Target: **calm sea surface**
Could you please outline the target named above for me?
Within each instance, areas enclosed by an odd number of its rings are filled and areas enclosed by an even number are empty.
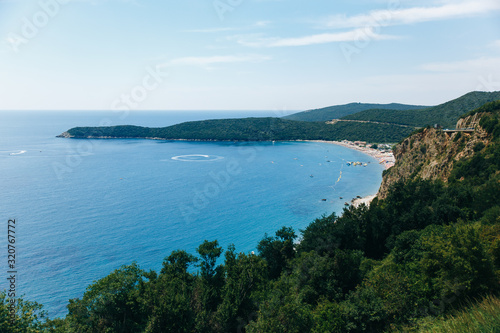
[[[298,231],[323,214],[340,213],[345,202],[358,195],[363,196],[375,193],[380,185],[383,167],[375,160],[356,151],[329,144],[288,142],[264,143],[224,143],[170,142],[146,140],[81,140],[56,138],[55,136],[74,126],[98,126],[102,120],[112,125],[127,124],[159,127],[190,120],[251,116],[273,116],[273,112],[134,112],[123,117],[112,112],[0,112],[0,228],[0,276],[7,276],[7,219],[16,219],[16,246],[17,292],[29,299],[43,304],[50,317],[64,316],[69,298],[81,297],[89,284],[121,266],[135,261],[145,270],[160,270],[163,259],[173,250],[184,249],[192,253],[203,240],[218,240],[224,248],[233,242],[239,252],[253,252],[265,233],[272,234],[282,226],[291,226]],[[348,167],[345,161],[359,161],[369,163],[366,167]],[[0,290],[8,287],[6,278],[0,278]]]

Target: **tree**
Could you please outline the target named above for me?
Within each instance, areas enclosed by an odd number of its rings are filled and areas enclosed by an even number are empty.
[[[216,266],[216,263],[223,251],[222,247],[219,247],[217,240],[210,242],[206,240],[196,249],[201,257],[200,263],[198,265],[200,268],[200,275],[201,279],[197,279],[193,294],[193,298],[196,315],[196,323],[195,330],[198,332],[209,332],[213,331],[214,321],[214,315],[221,300],[221,290],[224,283],[224,271],[222,265]]]
[[[497,288],[493,263],[493,259],[480,239],[480,225],[459,224],[455,226],[444,226],[427,235],[423,236],[421,243],[424,253],[420,262],[420,268],[424,274],[425,280],[434,291],[437,298],[444,300],[464,299],[468,297],[477,297],[482,293]]]
[[[150,314],[146,327],[145,332],[153,332],[157,333],[170,332],[186,332],[193,331],[195,322],[195,314],[191,306],[195,277],[187,271],[189,266],[197,262],[197,258],[190,254],[184,251],[173,251],[170,256],[165,259],[163,263],[163,267],[159,276],[140,288],[141,299],[146,313]]]
[[[303,253],[291,262],[292,271],[286,278],[291,287],[300,298],[304,302],[314,306],[321,298],[330,301],[343,299],[344,295],[355,288],[361,281],[360,263],[363,257],[361,251],[337,250],[330,256],[320,256],[313,251],[307,253]]]
[[[183,250],[176,250],[171,253],[171,255],[166,258],[163,263],[163,266],[160,272],[162,274],[168,275],[172,275],[185,278],[191,276],[187,271],[189,266],[197,262],[198,260],[197,258]]]
[[[201,269],[201,277],[207,280],[211,280],[217,272],[215,265],[218,258],[219,258],[223,251],[222,247],[218,247],[218,242],[217,240],[210,242],[205,240],[196,250],[201,257],[201,263],[198,265]]]
[[[34,333],[48,330],[53,327],[52,323],[48,320],[47,312],[43,310],[43,306],[35,302],[27,301],[22,297],[12,298],[15,302],[11,304],[11,300],[8,296],[8,292],[2,291],[0,293],[0,332],[19,333]]]
[[[95,282],[88,287],[81,300],[77,299],[70,300],[68,307],[69,312],[66,319],[71,331],[80,332],[139,332],[144,325],[147,316],[140,311],[141,307],[137,297],[137,287],[139,283],[144,277],[145,272],[139,268],[137,264],[134,263],[130,265],[124,265],[107,276]]]
[[[271,293],[267,296],[265,301],[260,305],[258,315],[256,320],[251,322],[246,328],[249,333],[303,333],[310,332],[313,323],[311,306],[300,302],[297,298],[288,293],[288,286],[282,285],[282,281],[275,281]]]
[[[258,309],[256,295],[263,290],[267,282],[267,269],[265,261],[261,258],[253,254],[247,255],[243,253],[236,254],[234,247],[231,245],[225,253],[226,258],[224,267],[225,277],[225,283],[221,293],[222,301],[217,308],[216,319],[216,330],[222,332],[235,332],[240,331],[249,321],[253,319]]]
[[[290,259],[291,260],[295,255],[294,241],[297,237],[292,227],[283,227],[277,231],[275,237],[265,236],[259,243],[257,247],[260,256],[266,260],[269,271],[269,276],[272,280],[278,278]]]

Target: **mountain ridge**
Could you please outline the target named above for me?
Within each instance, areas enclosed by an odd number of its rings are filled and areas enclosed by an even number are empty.
[[[380,109],[399,110],[420,109],[428,107],[426,106],[411,105],[396,103],[383,104],[369,103],[362,103],[355,102],[346,104],[330,106],[322,108],[307,110],[283,117],[283,119],[305,121],[326,121],[336,119],[370,109]]]
[[[398,110],[376,109],[365,110],[360,112],[342,117],[345,120],[359,120],[383,122],[419,127],[423,127],[428,125],[432,126],[436,124],[446,128],[453,128],[460,117],[468,112],[478,108],[486,103],[492,102],[500,99],[500,92],[482,92],[474,91],[439,105],[418,110]]]

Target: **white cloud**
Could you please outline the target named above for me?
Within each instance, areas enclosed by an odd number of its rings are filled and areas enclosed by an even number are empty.
[[[421,68],[424,70],[432,72],[471,72],[484,71],[497,73],[500,72],[500,57],[482,57],[480,58],[461,61],[451,62],[442,62],[430,63],[422,65]]]
[[[271,21],[259,21],[254,24],[257,27],[265,27],[270,25],[271,23]]]
[[[496,40],[494,41],[488,45],[490,47],[495,49],[499,49],[500,51],[500,40]]]
[[[300,37],[286,38],[255,38],[255,35],[245,36],[233,36],[232,39],[236,39],[239,44],[252,47],[275,47],[298,46],[302,46],[340,42],[376,40],[384,40],[395,39],[399,37],[387,35],[383,35],[376,33],[370,27],[365,29],[357,29],[345,32],[333,33],[328,33],[318,34]]]
[[[496,0],[476,0],[472,1],[468,1],[457,3],[450,3],[432,7],[416,7],[404,9],[392,8],[384,10],[378,10],[363,14],[353,16],[337,15],[330,18],[326,23],[326,27],[331,28],[351,28],[367,26],[386,26],[408,24],[465,17],[468,17],[500,10],[500,1]]]
[[[161,67],[178,66],[191,66],[208,67],[215,64],[234,63],[243,63],[248,62],[253,63],[262,62],[270,59],[270,57],[262,55],[226,55],[222,56],[218,56],[196,57],[185,57],[173,59],[170,61],[159,66]]]
[[[220,28],[213,28],[199,29],[195,29],[185,30],[185,32],[202,33],[214,33],[223,32],[240,30],[241,29],[230,27],[224,27]]]

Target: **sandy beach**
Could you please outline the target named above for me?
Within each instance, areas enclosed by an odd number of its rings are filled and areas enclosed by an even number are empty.
[[[381,165],[382,163],[387,170],[394,165],[395,161],[394,155],[390,152],[382,152],[378,150],[367,147],[356,146],[353,142],[345,141],[340,142],[338,141],[322,141],[318,140],[314,141],[309,139],[310,142],[317,142],[333,144],[356,150],[373,157],[378,160]]]
[[[378,160],[380,164],[384,165],[385,169],[388,169],[393,166],[395,162],[395,158],[392,152],[382,152],[377,149],[373,149],[368,147],[364,147],[356,145],[352,142],[348,141],[341,141],[343,142],[335,141],[313,140],[307,140],[313,142],[317,142],[333,144],[342,146],[351,149],[353,149],[368,155]],[[371,202],[377,195],[376,193],[362,198],[356,198],[351,201],[351,204],[356,207],[364,203],[368,207]]]

